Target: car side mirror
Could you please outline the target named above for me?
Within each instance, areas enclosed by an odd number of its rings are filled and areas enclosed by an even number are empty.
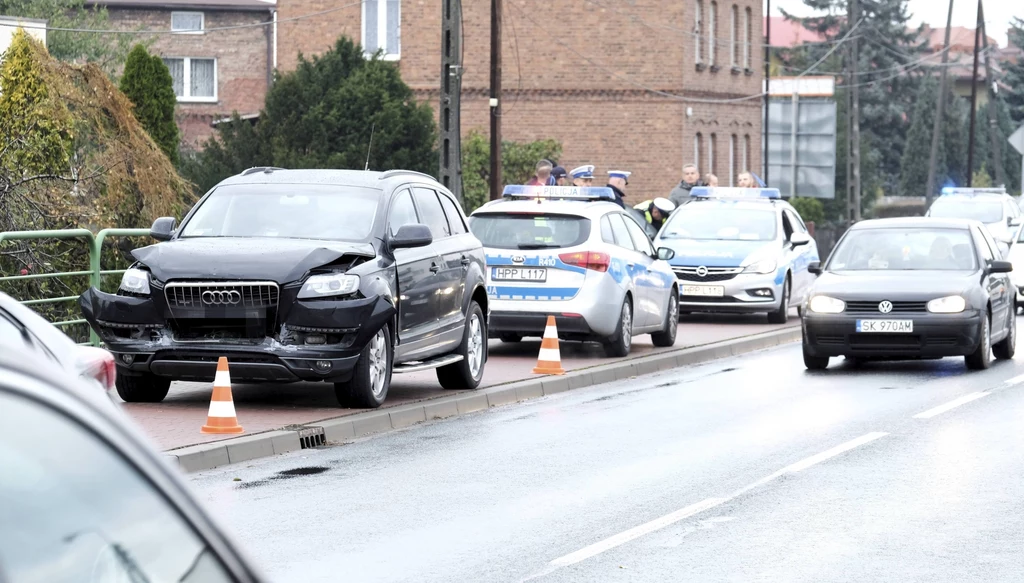
[[[821,264],[819,261],[813,261],[808,264],[807,271],[814,275],[819,275],[822,273]]]
[[[1008,226],[1012,227],[1016,227],[1022,225],[1022,219],[1019,217],[1008,217],[1007,222]]]
[[[173,217],[162,217],[155,220],[150,229],[150,236],[157,241],[170,241],[176,227],[176,219]]]
[[[657,250],[657,259],[667,261],[673,259],[675,256],[675,252],[673,249],[666,247],[659,247]]]
[[[1010,261],[995,260],[988,263],[988,272],[993,274],[998,273],[1009,273],[1013,271],[1013,265]]]
[[[414,248],[426,246],[431,244],[433,240],[429,227],[423,224],[410,224],[401,226],[397,233],[390,238],[389,243],[391,249],[410,248]]]
[[[809,244],[811,242],[811,238],[808,234],[800,232],[796,232],[791,235],[789,240],[791,244],[795,247]]]

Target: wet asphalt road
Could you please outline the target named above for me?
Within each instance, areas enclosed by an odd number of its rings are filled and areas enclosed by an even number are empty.
[[[988,372],[966,373],[962,359],[850,366],[837,359],[825,373],[806,373],[796,344],[710,364],[569,393],[375,437],[345,446],[302,452],[191,476],[193,486],[273,581],[734,581],[1015,581],[1024,578],[1019,550],[1024,546],[1024,362],[996,362]]]

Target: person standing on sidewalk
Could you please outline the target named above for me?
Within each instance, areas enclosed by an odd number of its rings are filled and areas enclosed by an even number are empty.
[[[622,207],[626,209],[625,200],[626,194],[624,190],[628,184],[628,179],[632,172],[626,171],[618,170],[608,172],[609,176],[607,186],[612,190],[616,200],[614,201]]]
[[[549,185],[549,181],[552,171],[552,163],[544,158],[537,163],[536,168],[535,175],[527,184],[527,186],[545,186]]]
[[[578,187],[589,187],[593,186],[593,172],[595,167],[592,165],[583,165],[572,170],[570,174],[572,178],[572,185]]]
[[[677,207],[686,202],[690,197],[690,192],[692,188],[699,186],[706,186],[702,181],[700,177],[700,172],[695,164],[687,164],[683,169],[683,179],[670,193],[669,198]]]

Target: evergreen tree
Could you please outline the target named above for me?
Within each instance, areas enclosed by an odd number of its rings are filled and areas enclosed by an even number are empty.
[[[1011,93],[1005,97],[1009,110],[1009,114],[1015,128],[1024,123],[1024,59],[1020,59],[1015,63],[1007,62],[1003,63],[1005,75],[1002,81],[1010,87]],[[1009,43],[1024,51],[1024,18],[1013,18],[1009,35]]]
[[[410,88],[404,83],[395,64],[376,58],[366,58],[361,47],[343,36],[330,51],[308,60],[300,55],[296,70],[278,76],[268,94],[258,124],[253,128],[241,120],[221,126],[216,137],[205,145],[205,151],[187,164],[184,172],[201,188],[248,166],[269,165],[291,168],[332,168],[364,169],[369,146],[370,169],[382,170],[398,168],[436,174],[437,162],[435,147],[437,133],[433,111],[428,104],[417,103]]]
[[[136,45],[129,54],[120,83],[120,89],[133,104],[136,118],[161,149],[176,166],[178,162],[179,132],[174,117],[176,102],[172,78],[168,69],[160,57],[151,54],[141,45]]]
[[[942,129],[941,141],[943,154],[945,158],[945,173],[937,173],[937,183],[941,186],[953,186],[962,187],[967,185],[967,163],[969,144],[969,118],[970,106],[968,100],[955,95],[950,91],[946,98],[946,109]]]
[[[931,139],[935,115],[935,100],[937,83],[930,79],[921,84],[914,108],[910,113],[911,124],[906,137],[906,147],[901,158],[901,169],[899,194],[905,196],[925,196],[930,155]],[[939,155],[937,175],[945,174],[945,155]]]

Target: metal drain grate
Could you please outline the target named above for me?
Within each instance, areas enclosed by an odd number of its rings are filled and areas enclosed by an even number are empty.
[[[323,446],[326,444],[325,436],[323,427],[305,427],[298,429],[301,449],[306,449]]]

